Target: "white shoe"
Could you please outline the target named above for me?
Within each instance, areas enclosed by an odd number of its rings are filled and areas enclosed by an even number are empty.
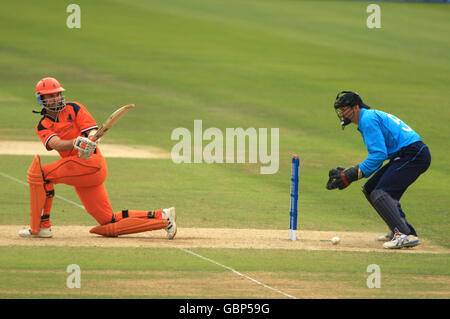
[[[168,226],[164,229],[168,232],[167,233],[166,237],[169,239],[173,239],[175,236],[177,231],[176,218],[176,214],[175,207],[171,207],[167,209],[163,209],[164,214],[163,217],[164,218],[168,220]]]
[[[420,244],[420,242],[417,236],[411,235],[407,235],[400,233],[397,232],[392,240],[383,244],[383,247],[387,249],[399,249],[405,247],[412,247],[416,246]]]
[[[386,242],[391,241],[393,239],[394,235],[392,231],[389,232],[383,235],[381,235],[377,237],[377,241]]]
[[[31,229],[29,228],[27,229],[23,229],[19,231],[19,236],[29,238],[50,238],[53,236],[51,230],[51,228],[40,228],[40,229],[39,233],[35,235],[31,233]]]

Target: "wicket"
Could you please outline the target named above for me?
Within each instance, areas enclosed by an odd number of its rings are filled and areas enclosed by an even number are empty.
[[[289,239],[293,241],[297,241],[297,232],[298,200],[298,193],[299,171],[299,159],[298,155],[293,155],[292,160],[291,182],[290,199],[290,211],[289,234]]]

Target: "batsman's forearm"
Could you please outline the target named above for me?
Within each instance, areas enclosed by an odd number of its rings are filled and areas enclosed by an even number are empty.
[[[63,151],[69,151],[73,149],[74,143],[74,139],[67,140],[63,140],[58,137],[59,136],[53,136],[48,143],[48,147],[55,150],[60,152]]]

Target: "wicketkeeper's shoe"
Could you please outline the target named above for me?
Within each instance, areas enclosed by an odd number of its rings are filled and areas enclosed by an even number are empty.
[[[23,229],[19,231],[19,236],[29,238],[51,238],[52,236],[51,228],[40,228],[40,230],[38,234],[32,234],[30,228],[26,229]]]
[[[394,238],[390,241],[383,244],[383,247],[387,249],[399,249],[405,247],[412,247],[416,246],[420,244],[420,242],[417,236],[411,235],[407,235],[400,233],[396,233],[395,235],[394,233]]]
[[[171,207],[167,209],[163,209],[164,215],[163,213],[163,218],[167,219],[168,221],[168,226],[164,229],[168,232],[167,233],[166,237],[169,239],[173,239],[175,236],[177,231],[176,218],[176,214],[175,207]]]
[[[389,232],[383,235],[381,235],[377,237],[377,241],[385,242],[390,241],[393,239],[394,235],[392,231]]]

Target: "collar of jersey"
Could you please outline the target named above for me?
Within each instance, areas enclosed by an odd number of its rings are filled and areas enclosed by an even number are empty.
[[[46,113],[45,115],[44,113],[44,117],[45,117],[49,119],[54,122],[59,122],[59,112],[57,112],[56,117],[56,118],[51,117],[50,115]]]
[[[360,111],[358,123],[358,125],[357,129],[360,130],[361,120],[364,114],[365,111],[366,113],[367,109],[363,108],[361,108]]]

